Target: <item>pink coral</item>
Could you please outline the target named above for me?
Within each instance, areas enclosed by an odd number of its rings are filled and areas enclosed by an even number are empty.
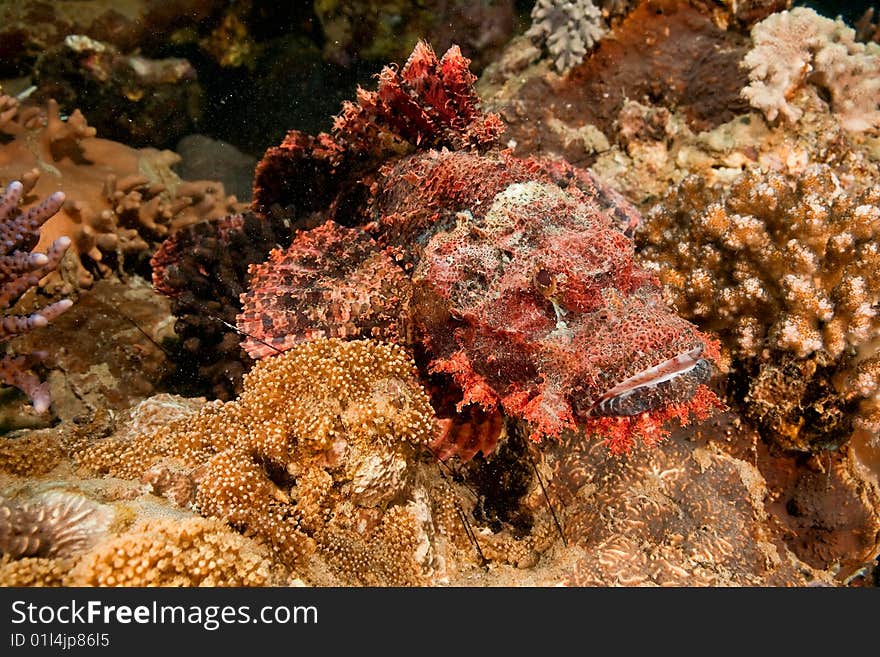
[[[20,181],[12,181],[0,199],[0,307],[7,309],[14,305],[24,292],[38,284],[41,278],[56,268],[71,241],[65,236],[57,238],[45,253],[29,252],[39,240],[39,227],[59,210],[65,199],[62,192],[54,193],[38,205],[25,212],[18,209],[24,188]],[[35,359],[33,355],[18,355],[6,354],[0,360],[0,381],[19,388],[29,396],[38,414],[47,411],[51,402],[47,384],[42,382],[30,368]],[[26,315],[7,314],[0,321],[0,341],[6,341],[20,334],[46,325],[72,305],[70,299],[62,299]]]
[[[846,130],[863,131],[880,127],[880,45],[873,43],[861,43],[856,40],[856,32],[842,21],[825,18],[809,8],[798,7],[774,14],[754,26],[752,33],[753,49],[744,57],[743,66],[749,69],[750,83],[741,93],[753,106],[763,111],[769,121],[780,115],[791,121],[797,121],[804,112],[794,101],[797,91],[809,83],[825,90],[830,98],[831,109]]]

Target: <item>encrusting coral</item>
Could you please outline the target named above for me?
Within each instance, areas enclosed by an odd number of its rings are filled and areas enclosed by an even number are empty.
[[[13,180],[0,198],[0,307],[5,311],[11,309],[24,293],[38,284],[43,277],[57,268],[71,241],[66,235],[56,238],[45,252],[32,251],[39,239],[41,226],[58,212],[65,200],[64,193],[57,192],[25,212],[19,207],[23,192],[23,184]],[[37,413],[48,411],[51,401],[47,384],[41,382],[31,368],[39,359],[39,354],[22,355],[4,354],[0,360],[0,382],[20,388],[30,398]],[[26,315],[6,313],[0,321],[0,342],[6,342],[17,335],[45,326],[71,306],[73,302],[64,298]]]
[[[637,234],[641,260],[659,274],[667,297],[679,313],[718,335],[746,377],[745,401],[752,414],[788,446],[835,444],[849,437],[854,410],[856,425],[878,432],[878,344],[880,289],[880,195],[872,186],[860,193],[847,192],[829,165],[813,164],[800,175],[764,174],[751,168],[725,190],[707,185],[703,176],[691,175],[650,212]]]
[[[346,576],[358,578],[362,583],[390,582],[409,585],[423,580],[434,566],[432,552],[419,549],[427,543],[423,523],[431,524],[425,500],[414,486],[413,462],[437,432],[431,403],[414,376],[414,366],[401,347],[367,340],[349,341],[317,339],[262,361],[245,376],[245,390],[237,400],[228,403],[212,402],[203,409],[153,433],[101,440],[79,454],[79,461],[91,471],[138,479],[155,465],[173,468],[196,483],[195,506],[205,515],[218,517],[271,545],[284,562],[303,564],[315,549]],[[354,559],[362,566],[351,568]]]
[[[862,43],[856,40],[856,31],[839,19],[834,20],[821,16],[810,8],[799,7],[773,14],[751,28],[753,47],[743,60],[743,66],[749,69],[750,84],[741,92],[753,106],[763,111],[769,121],[780,115],[790,121],[798,121],[803,111],[790,101],[804,85],[811,84],[828,93],[830,108],[845,129],[856,131],[880,128],[880,45],[872,42]]]

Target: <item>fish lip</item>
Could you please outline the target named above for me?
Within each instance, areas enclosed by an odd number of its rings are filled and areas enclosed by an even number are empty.
[[[685,352],[680,353],[657,364],[649,367],[619,382],[605,392],[592,403],[588,414],[593,415],[598,408],[606,401],[625,393],[647,386],[652,386],[688,373],[702,360],[701,356],[705,347],[701,344]]]

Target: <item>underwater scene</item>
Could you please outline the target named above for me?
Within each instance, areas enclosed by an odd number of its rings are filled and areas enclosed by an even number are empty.
[[[880,575],[880,5],[782,0],[313,0],[279,5],[259,0],[58,0],[0,0],[0,562],[0,586],[618,587],[878,587]]]

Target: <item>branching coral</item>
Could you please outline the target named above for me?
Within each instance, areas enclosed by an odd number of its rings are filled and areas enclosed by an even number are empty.
[[[600,11],[591,0],[538,0],[532,9],[531,15],[533,23],[526,35],[539,42],[545,43],[557,70],[564,73],[581,63],[587,53],[602,37],[607,30]]]
[[[70,243],[70,237],[57,237],[45,253],[29,251],[38,243],[40,227],[60,209],[65,199],[64,194],[57,192],[32,209],[24,212],[18,207],[24,190],[20,181],[11,182],[0,200],[0,307],[6,310],[13,306],[25,292],[39,283],[40,279],[57,268]],[[38,376],[30,369],[36,356],[6,354],[0,360],[0,382],[17,387],[27,394],[39,414],[47,411],[51,402],[47,383],[40,383]],[[72,305],[72,300],[64,298],[27,315],[6,314],[0,321],[0,343],[22,333],[45,326]]]
[[[857,42],[855,31],[840,20],[832,20],[821,16],[811,9],[799,7],[771,15],[752,28],[753,49],[743,58],[743,66],[749,69],[750,84],[741,92],[753,106],[763,111],[769,121],[781,115],[790,121],[797,121],[804,112],[793,100],[799,89],[809,83],[826,91],[830,97],[831,110],[845,128],[854,132],[880,128],[880,44]]]
[[[204,219],[221,217],[240,207],[234,198],[226,196],[222,184],[210,181],[182,181],[169,168],[180,159],[175,153],[148,148],[137,150],[119,143],[96,137],[95,132],[78,109],[63,120],[56,102],[50,100],[45,107],[24,107],[14,98],[0,94],[0,180],[21,180],[24,185],[24,207],[29,207],[35,199],[60,188],[68,199],[42,230],[38,248],[47,249],[54,239],[66,234],[73,242],[71,272],[64,274],[74,286],[87,287],[98,277],[106,276],[122,265],[125,257],[145,252],[150,244],[168,235],[171,230]]]
[[[880,194],[872,187],[859,194],[848,193],[828,165],[810,165],[802,175],[792,176],[748,170],[726,191],[708,186],[702,178],[693,174],[651,212],[637,237],[642,258],[659,274],[668,298],[681,314],[720,336],[724,344],[751,377],[747,385],[752,411],[788,443],[837,443],[849,435],[852,408],[862,402],[864,411],[856,421],[874,424],[878,382],[876,368],[880,277]]]
[[[425,542],[426,504],[414,491],[414,464],[419,451],[435,435],[435,420],[428,398],[415,379],[413,363],[399,346],[363,340],[347,342],[320,339],[300,344],[284,354],[262,360],[245,378],[245,390],[235,402],[210,404],[197,413],[152,433],[128,440],[117,438],[97,442],[79,456],[82,463],[94,471],[130,478],[141,477],[153,464],[165,462],[187,471],[197,484],[196,505],[203,514],[219,517],[269,543],[286,563],[297,562],[316,549],[335,564],[344,580],[352,582],[413,584],[426,577],[434,566],[431,550],[420,550]]]

